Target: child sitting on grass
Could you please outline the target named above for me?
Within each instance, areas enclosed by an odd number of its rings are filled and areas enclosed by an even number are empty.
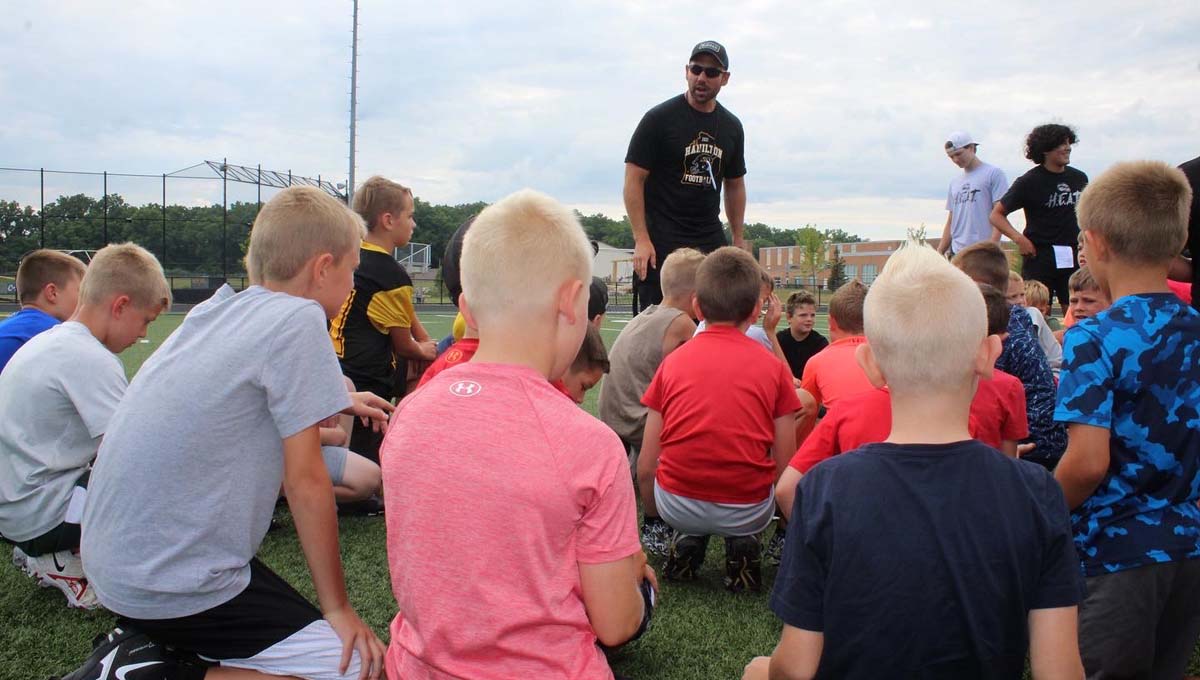
[[[20,348],[0,375],[0,521],[0,535],[13,544],[13,561],[43,586],[62,590],[70,607],[93,608],[99,605],[79,558],[81,518],[89,484],[89,469],[128,383],[118,354],[144,336],[148,325],[169,305],[170,291],[158,261],[145,249],[129,243],[107,246],[97,252],[81,284],[68,283],[64,288],[78,287],[80,304],[69,320],[35,336]],[[67,292],[49,297],[67,298]],[[74,276],[74,265],[66,268]]]
[[[789,326],[777,332],[777,338],[794,378],[798,381],[802,378],[804,369],[809,359],[825,348],[829,343],[827,339],[814,329],[816,314],[816,299],[808,290],[800,290],[789,295],[785,304],[786,318]]]
[[[786,363],[763,351],[744,331],[758,317],[761,300],[761,269],[748,253],[735,247],[722,247],[707,256],[697,272],[695,301],[709,328],[664,359],[642,400],[648,409],[638,467],[638,485],[644,507],[658,515],[675,530],[663,574],[669,579],[694,579],[704,559],[709,534],[725,536],[725,587],[734,592],[761,588],[761,543],[758,535],[766,529],[775,513],[774,484],[794,449],[794,414],[800,407]]]
[[[776,495],[782,516],[790,518],[796,485],[802,476],[819,463],[833,456],[856,449],[866,444],[884,441],[891,430],[891,399],[887,386],[847,398],[834,406],[800,447],[777,483]],[[1019,441],[1028,437],[1028,429],[1024,390],[1018,379],[998,369],[993,369],[991,378],[981,377],[971,404],[968,428],[971,437],[1012,457],[1018,456]],[[979,284],[987,309],[989,335],[994,335],[1003,340],[1007,333],[1010,309],[1003,294],[988,284]]]
[[[1000,339],[987,335],[986,309],[976,284],[927,246],[913,243],[894,252],[867,295],[865,313],[866,343],[858,351],[874,385],[889,385],[893,422],[887,440],[826,461],[809,472],[799,483],[782,561],[769,604],[785,625],[773,656],[757,658],[746,667],[744,679],[924,677],[931,678],[1021,678],[1028,652],[1034,679],[1082,677],[1076,637],[1076,605],[1084,595],[1062,493],[1047,470],[1007,457],[968,436],[969,409],[977,380],[988,375],[1000,350]]]
[[[696,272],[705,257],[699,250],[681,247],[669,254],[661,266],[660,279],[663,295],[663,303],[649,306],[633,318],[620,333],[609,352],[610,370],[601,385],[598,402],[598,416],[617,434],[628,451],[632,475],[636,478],[637,462],[642,443],[647,408],[640,401],[663,360],[693,336],[697,324],[691,319]],[[651,509],[643,508],[642,544],[650,554],[665,555],[669,548],[670,529]]]
[[[90,673],[154,664],[168,677],[217,679],[293,676],[316,680],[381,676],[384,646],[351,606],[345,590],[332,485],[321,455],[318,424],[334,413],[348,412],[384,427],[389,403],[371,393],[348,393],[326,331],[326,320],[337,314],[352,289],[364,223],[344,205],[316,187],[294,187],[279,192],[258,212],[245,261],[252,287],[191,314],[141,367],[114,415],[96,460],[83,521],[82,556],[101,603],[118,615],[118,629],[102,640],[90,659],[70,680],[99,677]],[[282,484],[320,604],[318,609],[255,557],[270,524]],[[218,664],[207,669],[188,664],[181,654],[195,654]]]
[[[599,645],[621,645],[642,631],[650,615],[649,583],[654,577],[638,542],[634,495],[624,452],[615,433],[557,392],[550,382],[561,377],[578,354],[586,328],[591,248],[573,212],[547,196],[526,189],[483,209],[465,236],[461,262],[461,312],[479,334],[479,350],[471,361],[439,374],[403,401],[382,446],[389,570],[399,611],[392,623],[387,677],[442,677],[611,678],[611,670]]]
[[[1090,267],[1084,266],[1074,272],[1068,281],[1069,296],[1068,323],[1065,328],[1054,334],[1058,342],[1062,343],[1066,332],[1075,326],[1080,320],[1093,317],[1110,306],[1112,302],[1092,274]]]
[[[1077,207],[1091,276],[1113,306],[1092,316],[1081,316],[1076,307],[1077,324],[1065,335],[1064,362],[1055,417],[1069,426],[1069,445],[1056,473],[1071,509],[1075,543],[1087,583],[1087,597],[1080,606],[1080,647],[1088,677],[1179,678],[1186,673],[1200,630],[1200,430],[1197,426],[1197,398],[1200,388],[1200,314],[1176,297],[1166,284],[1168,267],[1185,243],[1192,193],[1182,172],[1158,161],[1116,163],[1084,191]]]
[[[78,301],[80,283],[85,271],[84,263],[73,256],[53,250],[41,249],[27,254],[19,263],[15,283],[21,310],[0,322],[0,371],[4,368],[14,353],[32,337],[68,319],[74,312]]]

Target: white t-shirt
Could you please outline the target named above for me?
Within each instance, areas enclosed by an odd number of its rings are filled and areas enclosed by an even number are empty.
[[[219,606],[241,592],[249,582],[249,564],[267,532],[283,477],[283,440],[350,406],[350,399],[326,330],[325,314],[316,302],[254,286],[228,299],[214,300],[194,310],[138,372],[113,418],[93,469],[83,521],[81,551],[86,572],[102,604],[114,612],[136,618],[155,619],[187,616]]]
[[[1003,171],[992,165],[982,162],[974,170],[959,174],[950,184],[945,208],[951,213],[951,250],[958,252],[975,243],[989,239],[992,233],[989,217],[994,205],[1007,192],[1008,183]]]
[[[0,376],[0,475],[0,534],[13,541],[27,541],[43,535],[64,521],[76,481],[87,471],[127,385],[122,363],[82,324],[71,320],[37,335],[16,352]]]
[[[760,344],[769,352],[774,354],[774,349],[770,337],[764,329],[759,325],[751,324],[745,331],[746,335]],[[693,336],[694,337],[705,330],[707,326],[705,320],[701,320],[698,324]]]

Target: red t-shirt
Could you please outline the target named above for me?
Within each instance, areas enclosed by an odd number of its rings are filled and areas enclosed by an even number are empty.
[[[425,371],[417,387],[423,386],[439,373],[454,365],[468,362],[478,350],[479,344],[478,338],[471,338],[457,341],[436,358]]]
[[[1171,291],[1184,302],[1189,305],[1192,304],[1192,284],[1168,279],[1167,284]]]
[[[817,464],[835,455],[858,448],[864,444],[882,442],[889,436],[891,427],[891,409],[890,394],[885,387],[845,398],[831,408],[799,448],[789,465],[804,474]],[[972,437],[998,450],[1003,440],[1019,441],[1029,436],[1024,387],[1016,377],[995,369],[992,380],[981,380],[970,407],[968,430]]]
[[[1004,440],[1019,441],[1029,436],[1025,391],[1021,382],[1014,375],[995,369],[991,380],[980,380],[971,406],[969,428],[974,438],[998,450]]]
[[[774,420],[800,409],[789,367],[774,355],[763,352],[760,345],[732,326],[716,325],[697,335],[665,358],[643,396],[642,403],[664,417],[656,479],[661,488],[674,494],[708,502],[743,504],[762,502],[768,495],[775,476],[775,464],[769,453],[774,443]]]
[[[805,474],[813,467],[824,460],[840,453],[853,450],[865,444],[881,442],[889,436],[891,428],[891,409],[890,394],[886,387],[848,396],[829,408],[826,414],[803,442],[788,465]]]
[[[866,336],[852,336],[835,341],[812,357],[805,366],[800,386],[809,392],[815,399],[818,404],[828,407],[841,398],[871,391],[876,389],[857,362],[855,355],[858,346],[867,343]]]

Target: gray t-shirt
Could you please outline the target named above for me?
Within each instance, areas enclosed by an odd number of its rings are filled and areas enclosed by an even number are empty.
[[[17,351],[0,375],[0,476],[0,534],[13,541],[27,541],[43,535],[64,521],[76,481],[87,471],[127,385],[122,363],[82,324],[71,320],[37,335]]]
[[[989,217],[994,205],[1008,190],[1008,182],[1002,170],[989,164],[981,162],[973,171],[961,173],[950,183],[946,207],[951,214],[951,250],[958,252],[975,243],[989,239],[992,233]]]
[[[138,372],[110,424],[90,480],[81,547],[84,566],[102,604],[117,613],[136,618],[156,619],[186,616],[217,607],[240,593],[249,582],[249,564],[267,531],[283,478],[282,440],[351,405],[327,331],[324,313],[316,302],[254,286],[228,299],[216,300],[193,312]]]

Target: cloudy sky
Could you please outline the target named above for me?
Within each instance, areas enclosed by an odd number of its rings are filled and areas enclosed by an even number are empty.
[[[956,171],[941,147],[948,132],[965,127],[981,142],[980,156],[1015,177],[1029,167],[1020,147],[1027,129],[1042,122],[1067,122],[1080,133],[1073,163],[1093,176],[1121,158],[1158,158],[1177,164],[1200,153],[1200,5],[1193,1],[1004,2],[986,8],[961,2],[629,2],[391,2],[362,0],[360,14],[358,180],[377,172],[410,184],[421,198],[436,203],[491,201],[525,185],[545,191],[582,211],[621,217],[622,162],[630,133],[646,109],[684,89],[683,67],[692,45],[703,39],[721,40],[730,52],[732,79],[719,100],[742,119],[747,134],[748,219],[786,228],[813,222],[877,239],[896,237],[924,221],[935,232],[944,221],[945,187]],[[347,172],[350,0],[270,2],[0,2],[0,111],[0,166],[159,174],[213,159],[345,181]],[[0,197],[38,204],[37,175],[0,170]],[[169,184],[169,202],[220,201],[220,183],[178,180]],[[99,177],[47,175],[47,199],[60,192],[101,194]],[[136,203],[159,200],[159,181],[112,178],[110,188]],[[230,199],[253,200],[254,187],[234,187]]]

